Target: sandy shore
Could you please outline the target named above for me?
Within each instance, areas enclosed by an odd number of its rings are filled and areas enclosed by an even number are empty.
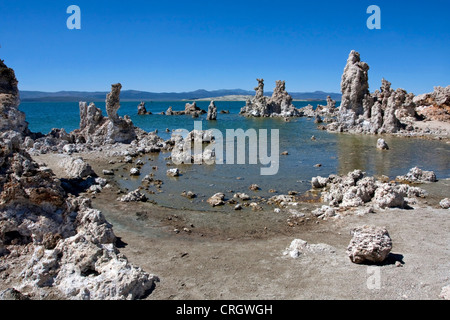
[[[339,220],[309,220],[288,224],[289,216],[285,213],[275,213],[271,210],[255,211],[248,209],[229,212],[182,210],[161,207],[150,203],[124,203],[117,201],[117,187],[111,180],[112,187],[92,197],[93,207],[101,210],[108,221],[113,224],[115,234],[120,238],[119,249],[134,264],[159,277],[160,281],[147,299],[153,300],[170,299],[402,299],[438,299],[443,287],[450,284],[450,210],[439,209],[437,203],[443,194],[437,194],[421,200],[409,210],[401,209],[378,210],[374,213],[360,216],[350,214]],[[393,249],[387,261],[382,266],[354,265],[344,252],[351,238],[350,229],[365,224],[387,227],[393,242]],[[309,253],[294,259],[282,253],[295,238],[306,240],[309,244],[324,243],[335,247],[335,253]],[[113,158],[105,159],[98,153],[81,154],[93,167],[97,173]],[[37,162],[45,162],[59,178],[64,175],[51,154],[34,157]],[[448,190],[449,180],[444,180],[429,186],[430,190]],[[374,272],[379,272],[380,288],[374,288],[370,284]],[[320,204],[304,204],[313,208]]]

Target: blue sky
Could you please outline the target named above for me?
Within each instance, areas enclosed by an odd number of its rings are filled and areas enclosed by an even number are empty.
[[[391,81],[394,88],[400,87],[417,94],[432,91],[435,85],[446,86],[450,84],[450,23],[448,18],[450,0],[408,1],[351,0],[347,1],[212,1],[174,1],[105,1],[101,0],[13,1],[0,0],[0,57],[9,66],[15,69],[21,90],[57,91],[64,90],[108,91],[111,83],[122,82],[123,88],[159,92],[225,89],[241,88],[251,90],[256,86],[256,78],[265,78],[266,90],[272,90],[276,79],[286,80],[287,91],[297,92],[321,90],[339,92],[341,75],[349,52],[353,49],[359,51],[363,60],[370,64],[369,79],[371,92],[380,87],[382,76]],[[81,8],[81,30],[70,30],[66,28],[67,7],[74,4]],[[381,8],[381,30],[370,30],[366,27],[367,7],[374,4]]]

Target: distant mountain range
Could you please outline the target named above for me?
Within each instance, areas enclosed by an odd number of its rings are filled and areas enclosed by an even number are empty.
[[[131,90],[122,90],[120,98],[124,101],[147,101],[151,100],[156,101],[164,101],[193,100],[236,95],[247,96],[253,96],[256,92],[239,89],[225,89],[209,91],[201,89],[195,91],[178,93],[174,92],[159,93]],[[85,101],[89,102],[93,101],[104,101],[108,92],[95,92],[73,91],[45,92],[37,91],[20,91],[21,101],[50,102],[72,102]],[[329,94],[333,100],[341,101],[341,94],[337,93],[329,93],[321,91],[313,92],[290,92],[290,95],[297,100],[309,100],[314,101],[321,100],[325,100]],[[266,92],[265,95],[271,96],[273,92]]]

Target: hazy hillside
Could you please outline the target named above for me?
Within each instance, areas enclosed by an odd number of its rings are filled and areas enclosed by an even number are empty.
[[[125,101],[135,101],[142,100],[146,101],[150,100],[159,101],[184,100],[191,100],[209,98],[238,95],[243,96],[254,95],[254,91],[250,91],[239,89],[225,89],[209,91],[200,89],[195,91],[178,93],[174,92],[159,93],[131,90],[123,90],[121,93],[121,99]],[[21,99],[23,101],[101,101],[105,100],[107,92],[93,92],[71,91],[50,92],[30,91],[20,91]],[[335,93],[329,93],[320,91],[314,92],[290,92],[293,99],[302,100],[325,100],[328,94],[336,100],[341,100],[341,94]],[[273,92],[266,92],[269,97]]]

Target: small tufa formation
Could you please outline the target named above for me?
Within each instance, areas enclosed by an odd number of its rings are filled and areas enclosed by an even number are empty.
[[[120,107],[120,91],[122,87],[120,83],[112,85],[111,92],[107,94],[106,101],[106,109],[108,117],[103,117],[101,110],[95,107],[94,103],[89,104],[89,107],[86,102],[79,102],[80,112],[80,128],[72,132],[76,135],[77,142],[93,144],[95,146],[106,144],[123,143],[129,144],[136,139],[136,133],[135,128],[131,120],[128,116],[121,117],[116,113]]]
[[[255,95],[253,99],[246,101],[246,106],[241,109],[240,114],[245,116],[262,117],[289,117],[300,116],[300,112],[295,107],[292,103],[292,97],[287,92],[285,88],[285,81],[280,80],[276,81],[276,86],[272,95],[270,98],[264,96],[264,79],[257,79],[258,85],[255,89]]]
[[[403,209],[407,202],[407,197],[426,197],[427,194],[425,190],[405,184],[385,183],[376,180],[372,177],[364,177],[365,173],[360,170],[355,170],[343,176],[331,175],[327,178],[318,176],[312,178],[311,182],[313,189],[323,189],[321,196],[322,201],[328,202],[330,207],[340,207],[346,209],[354,207],[359,207],[367,205],[374,205],[381,209],[398,207]]]
[[[440,207],[444,209],[449,209],[450,207],[450,200],[449,198],[446,198],[442,199],[439,203]]]
[[[146,103],[142,101],[138,106],[138,115],[148,115],[152,114],[151,112],[147,111],[145,104]]]
[[[197,106],[195,100],[192,104],[188,103],[185,104],[185,110],[181,111],[173,111],[172,107],[171,106],[166,110],[164,114],[167,115],[190,115],[193,117],[198,117],[203,114],[207,113],[206,111],[202,109]]]
[[[412,183],[422,183],[435,182],[437,181],[435,173],[432,171],[426,171],[421,169],[417,167],[413,167],[415,168],[411,168],[407,174],[402,176],[397,176],[396,179],[398,181]]]
[[[388,256],[392,248],[392,241],[386,228],[381,228],[373,226],[365,226],[354,228],[351,232],[352,238],[347,248],[347,254],[352,262],[357,264],[366,263],[382,263]]]
[[[215,105],[214,101],[211,101],[209,107],[208,105],[208,110],[206,119],[209,120],[216,120],[217,118],[217,107]]]

